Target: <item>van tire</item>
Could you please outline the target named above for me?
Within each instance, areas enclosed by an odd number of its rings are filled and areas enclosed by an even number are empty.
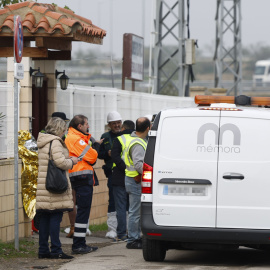
[[[160,262],[164,261],[166,254],[166,247],[164,247],[164,242],[157,240],[148,239],[144,237],[143,238],[143,256],[146,262],[147,261],[151,261]]]

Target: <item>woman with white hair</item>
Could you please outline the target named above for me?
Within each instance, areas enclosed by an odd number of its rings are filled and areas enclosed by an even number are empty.
[[[38,140],[37,140],[39,164],[38,177],[36,201],[36,211],[40,214],[39,237],[39,248],[38,257],[41,259],[47,258],[58,259],[72,259],[73,257],[63,253],[59,236],[60,230],[60,225],[63,216],[63,212],[72,211],[73,209],[72,191],[68,173],[68,170],[72,168],[78,161],[78,157],[69,157],[69,152],[62,138],[66,131],[66,122],[62,119],[58,117],[52,117],[45,128],[45,133],[39,133]],[[66,176],[68,180],[68,189],[64,193],[58,194],[49,192],[46,188],[46,178],[50,156],[56,166],[66,172]],[[51,243],[50,249],[48,241],[50,235]]]

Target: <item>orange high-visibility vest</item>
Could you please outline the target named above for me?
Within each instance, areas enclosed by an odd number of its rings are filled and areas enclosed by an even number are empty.
[[[93,176],[93,169],[92,165],[96,162],[98,155],[97,151],[92,148],[88,143],[91,137],[91,134],[85,135],[79,131],[71,127],[70,127],[68,131],[67,138],[66,136],[65,142],[69,151],[69,155],[77,157],[81,160],[70,170],[69,171],[69,176],[71,177],[86,174],[92,174]]]

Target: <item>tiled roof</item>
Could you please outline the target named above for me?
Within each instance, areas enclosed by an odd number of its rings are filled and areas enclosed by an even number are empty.
[[[72,40],[83,41],[93,43],[93,39],[97,39],[101,42],[106,35],[106,31],[92,24],[92,21],[75,14],[73,11],[50,4],[39,3],[32,1],[28,1],[20,3],[5,6],[3,9],[0,9],[0,37],[3,35],[7,36],[8,34],[13,35],[14,15],[19,15],[22,20],[24,38],[31,37],[47,36],[52,37],[68,37]]]

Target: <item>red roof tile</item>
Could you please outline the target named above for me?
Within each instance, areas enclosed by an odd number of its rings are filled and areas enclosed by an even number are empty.
[[[37,11],[35,12],[43,14],[47,11],[49,10],[45,7],[41,6],[34,5],[36,6],[33,6],[32,10]]]
[[[30,2],[28,6],[29,8],[33,8],[31,7],[36,4],[35,2]]]
[[[36,31],[41,28],[42,28],[46,31],[44,32],[50,32],[51,28],[50,29],[50,25],[46,17],[42,17],[37,25],[36,29],[35,27],[35,31]]]
[[[3,22],[0,26],[0,37],[2,32],[3,27],[6,27],[5,34],[6,36],[8,29],[13,36],[13,23],[14,15],[19,15],[21,16],[23,28],[25,33],[31,33],[35,36],[39,36],[40,33],[46,33],[51,35],[52,37],[56,31],[59,38],[59,33],[64,36],[74,37],[74,40],[80,40],[80,34],[83,35],[82,41],[86,41],[85,36],[89,36],[89,42],[91,42],[92,38],[100,38],[101,41],[106,35],[106,31],[92,24],[92,21],[76,14],[73,11],[49,4],[44,4],[31,1],[27,1],[21,3],[9,5],[0,10],[0,21]]]
[[[92,21],[90,20],[75,14],[73,11],[69,10],[64,8],[58,7],[58,10],[64,14],[66,13],[70,15],[76,19],[76,18],[83,21],[84,22],[88,24],[92,25]]]
[[[64,29],[60,23],[59,23],[55,25],[52,30],[53,31],[57,29],[61,30],[61,31],[63,34],[65,30]]]
[[[5,8],[7,8],[11,11],[16,11],[14,10],[20,9],[29,5],[29,2],[24,2],[20,3],[12,5],[5,6]]]
[[[56,20],[59,20],[60,17],[64,15],[61,14],[56,12],[48,11],[47,13],[46,11],[46,16],[48,16]]]
[[[4,22],[0,27],[0,31],[1,31],[3,27],[7,27],[11,29],[13,32],[14,24],[14,15],[9,15]]]
[[[13,20],[9,20],[7,19],[0,28],[2,31],[2,27],[6,26],[7,27],[11,29],[13,32],[14,25],[14,21]]]
[[[6,9],[1,9],[0,11],[0,15],[4,14],[10,11]]]
[[[63,8],[59,7],[57,7],[58,9],[58,11],[62,12],[60,13],[65,13],[70,15],[73,16],[74,14],[74,12],[68,9]]]
[[[30,12],[31,13],[27,13],[22,23],[23,27],[24,25],[24,23],[28,22],[32,24],[31,28],[32,27],[35,25],[36,21],[36,20],[33,14]]]
[[[78,19],[83,21],[84,22],[88,24],[91,24],[92,26],[92,21],[84,18],[78,15],[74,14],[74,17]]]

